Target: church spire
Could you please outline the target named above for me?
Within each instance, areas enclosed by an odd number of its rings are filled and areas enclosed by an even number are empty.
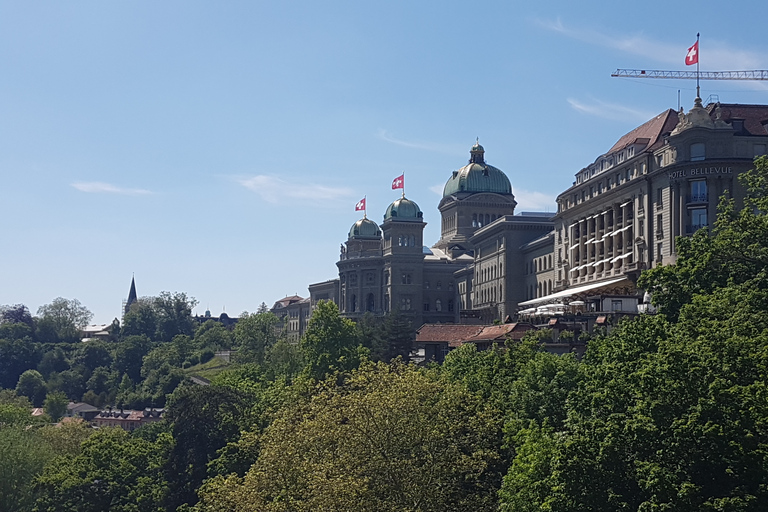
[[[137,294],[135,284],[135,279],[132,275],[132,279],[129,294],[125,306],[124,313],[128,313],[130,309],[131,305],[137,301]]]

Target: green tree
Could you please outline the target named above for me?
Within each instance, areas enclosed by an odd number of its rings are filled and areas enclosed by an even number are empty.
[[[62,342],[76,342],[80,340],[82,330],[91,321],[93,314],[76,299],[65,299],[60,297],[55,299],[49,304],[41,306],[37,311],[38,318],[36,323],[38,340],[51,343]]]
[[[272,380],[282,377],[291,379],[301,372],[304,365],[301,350],[298,344],[288,342],[288,341],[282,338],[268,349],[266,356],[265,370]]]
[[[192,316],[192,311],[198,303],[196,299],[188,296],[182,292],[176,292],[172,293],[163,291],[158,296],[154,298],[154,307],[157,317],[157,322],[156,341],[170,342],[177,335],[185,335],[192,336],[194,332],[194,324]]]
[[[241,315],[234,329],[234,340],[238,351],[236,357],[238,362],[263,364],[267,351],[278,341],[276,328],[280,321],[272,312],[267,312]]]
[[[197,501],[196,490],[205,478],[207,464],[215,458],[217,452],[228,443],[236,440],[243,428],[249,424],[247,395],[232,388],[213,386],[185,386],[177,389],[170,398],[167,407],[165,418],[169,425],[175,444],[168,454],[166,473],[171,492],[167,505],[173,510],[185,503],[192,505]]]
[[[36,481],[37,500],[34,509],[41,512],[77,511],[82,512],[99,512],[107,510],[117,512],[164,511],[163,503],[168,492],[162,469],[166,457],[174,442],[168,434],[161,434],[155,442],[132,437],[121,429],[108,428],[98,430],[82,443],[81,453],[74,457],[58,457],[50,463]]]
[[[113,368],[119,372],[128,375],[131,380],[135,382],[139,381],[141,376],[141,370],[143,363],[143,359],[149,352],[151,348],[151,343],[149,339],[144,336],[130,336],[119,342],[115,350]]]
[[[48,379],[53,372],[60,372],[69,369],[69,364],[66,359],[64,352],[60,347],[57,347],[52,350],[46,351],[37,367],[38,370],[45,379]]]
[[[258,459],[242,480],[234,476],[213,478],[201,490],[202,510],[253,510],[276,511],[350,510],[361,511],[479,511],[496,509],[495,490],[499,484],[498,461],[499,425],[497,417],[487,411],[481,400],[455,385],[413,367],[370,363],[352,372],[342,387],[336,387],[336,378],[325,381],[312,399],[296,401],[281,411],[264,434]]]
[[[65,393],[59,391],[57,392],[48,393],[44,401],[43,406],[45,412],[50,417],[53,422],[58,422],[67,412],[67,408],[69,401]]]
[[[35,430],[20,426],[9,427],[0,425],[0,502],[3,512],[21,512],[31,510],[34,502],[34,493],[32,487],[35,477],[42,472],[44,465],[53,458],[54,454],[49,445],[40,438]],[[27,418],[30,412],[26,410]]]
[[[38,347],[28,338],[11,340],[7,339],[0,339],[0,388],[14,388],[23,372],[27,370],[36,368],[42,357]]]
[[[73,359],[73,366],[80,367],[85,378],[88,379],[91,377],[93,371],[98,367],[109,367],[112,363],[113,358],[110,350],[111,346],[102,341],[96,340],[91,340],[81,344],[75,352]]]
[[[198,327],[194,336],[195,344],[201,348],[211,348],[212,350],[229,349],[232,347],[232,332],[219,322],[214,320],[208,320]]]
[[[16,391],[18,395],[27,397],[35,407],[41,407],[46,394],[46,384],[41,374],[35,370],[28,370],[21,374],[21,375],[16,386]]]
[[[357,367],[361,359],[366,357],[367,350],[358,344],[354,323],[340,316],[338,308],[332,301],[319,301],[312,316],[307,329],[301,340],[301,347],[304,357],[306,374],[311,377],[320,380],[337,371],[347,371]]]
[[[71,421],[63,422],[57,425],[48,425],[39,429],[38,433],[43,441],[47,443],[55,454],[70,457],[74,457],[80,454],[82,442],[86,440],[95,430],[88,425],[85,421],[79,418],[72,418]]]
[[[150,339],[154,339],[156,335],[158,323],[157,315],[154,298],[150,297],[142,297],[134,302],[124,316],[120,334],[122,338],[130,336],[144,336]]]

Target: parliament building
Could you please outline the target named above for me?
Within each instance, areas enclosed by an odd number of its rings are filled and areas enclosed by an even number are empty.
[[[745,193],[737,181],[738,175],[752,168],[755,156],[765,155],[768,144],[768,106],[710,103],[705,107],[699,97],[689,112],[667,110],[618,139],[608,151],[577,172],[573,184],[557,196],[557,214],[515,212],[516,202],[508,175],[485,161],[485,149],[478,143],[471,148],[468,164],[452,172],[447,178],[439,208],[441,225],[441,238],[430,247],[424,246],[423,233],[426,222],[420,206],[403,195],[387,207],[380,225],[365,216],[352,225],[337,260],[338,278],[309,286],[310,298],[286,302],[285,313],[300,319],[291,335],[300,337],[317,300],[333,300],[345,317],[355,319],[368,312],[379,316],[395,309],[410,317],[415,328],[424,324],[513,322],[520,319],[541,323],[552,317],[576,313],[603,319],[612,314],[636,314],[644,294],[634,286],[642,269],[675,262],[675,239],[712,224],[719,199],[725,193],[740,201]]]

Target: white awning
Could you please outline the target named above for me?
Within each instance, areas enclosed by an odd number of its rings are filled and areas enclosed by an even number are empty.
[[[612,263],[618,260],[627,258],[628,257],[632,255],[632,254],[630,251],[629,253],[623,254],[616,257],[611,260]]]
[[[622,232],[627,230],[631,228],[632,226],[633,225],[629,225],[622,228],[613,232],[612,234],[615,235]]]
[[[569,250],[573,250],[579,247],[579,244],[578,243],[574,245],[570,247],[569,246]]]
[[[576,295],[595,289],[602,287],[616,284],[623,281],[629,282],[628,278],[623,277],[622,277],[600,282],[596,282],[570,288],[542,297],[518,303],[518,306],[531,306],[560,299],[567,297]]]
[[[584,243],[587,244],[594,242],[595,238],[592,238],[588,240]]]

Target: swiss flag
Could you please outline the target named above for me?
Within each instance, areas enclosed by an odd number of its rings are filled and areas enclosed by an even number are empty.
[[[392,184],[392,188],[393,190],[398,189],[404,189],[404,173],[393,180]]]
[[[366,209],[366,198],[364,198],[357,202],[355,206],[355,211],[365,211]]]
[[[699,40],[694,45],[689,48],[685,58],[685,65],[693,65],[699,63]]]

